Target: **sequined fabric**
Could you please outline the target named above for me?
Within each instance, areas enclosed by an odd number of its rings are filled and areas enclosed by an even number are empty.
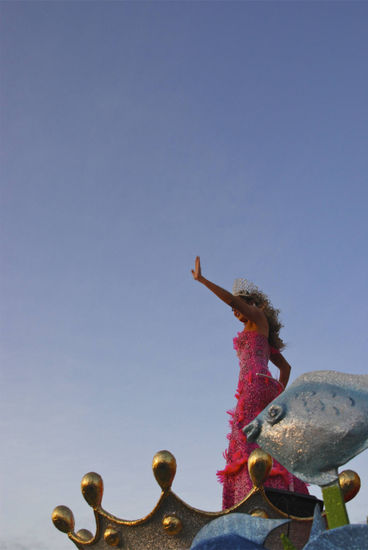
[[[268,366],[270,350],[267,338],[263,335],[252,331],[242,331],[234,340],[234,348],[238,354],[240,370],[238,385],[236,392],[237,404],[234,410],[229,411],[231,431],[228,436],[229,445],[224,454],[226,462],[225,468],[217,473],[219,481],[223,483],[223,509],[231,507],[243,500],[253,486],[248,473],[247,463],[249,455],[258,445],[254,443],[248,443],[241,429],[250,422],[274,399],[282,392],[282,385],[271,376]],[[287,471],[283,466],[275,461],[265,486],[308,494],[306,485]]]

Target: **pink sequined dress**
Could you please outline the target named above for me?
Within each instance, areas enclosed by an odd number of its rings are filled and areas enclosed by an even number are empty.
[[[282,384],[272,377],[268,369],[268,362],[270,354],[270,348],[267,338],[255,331],[242,331],[234,340],[234,346],[239,359],[240,370],[238,386],[235,396],[238,400],[235,409],[227,412],[231,415],[230,423],[232,432],[228,435],[229,445],[224,454],[226,462],[225,468],[217,473],[219,481],[223,483],[223,509],[231,507],[243,500],[251,489],[253,485],[248,473],[247,463],[249,455],[258,445],[254,443],[248,443],[241,429],[255,418],[267,405],[282,392]],[[308,495],[308,490],[305,484],[291,474],[280,464],[274,461],[270,474],[264,486],[291,491]]]

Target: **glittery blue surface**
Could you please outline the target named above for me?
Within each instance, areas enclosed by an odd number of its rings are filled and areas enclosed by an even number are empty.
[[[270,532],[277,527],[290,521],[286,520],[269,519],[254,517],[247,514],[233,513],[221,517],[214,520],[201,529],[194,539],[190,550],[235,550],[239,548],[239,550],[254,549],[263,548],[262,544]]]
[[[322,486],[330,484],[337,480],[337,468],[348,461],[368,447],[368,375],[355,375],[329,371],[315,371],[301,376],[248,425],[243,430],[250,442],[256,441],[261,448],[270,454],[291,472],[304,481]]]
[[[322,534],[326,529],[326,525],[322,517],[321,512],[319,506],[316,506],[314,512],[314,517],[310,533],[310,540]]]
[[[193,545],[191,550],[264,550],[264,546],[244,538],[237,535],[225,535],[223,536],[219,536],[215,538],[200,542],[194,546]]]
[[[304,548],[303,550],[368,550],[368,525],[362,525],[348,525],[330,530],[324,532],[318,536],[311,539]]]
[[[303,550],[368,550],[368,525],[361,524],[357,525],[347,525],[327,531],[319,507],[316,507],[315,509],[313,522],[308,543],[304,546]]]

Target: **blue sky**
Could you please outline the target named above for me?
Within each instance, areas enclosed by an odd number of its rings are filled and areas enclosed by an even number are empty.
[[[214,473],[222,467],[227,429],[226,410],[233,406],[238,367],[231,339],[241,327],[222,303],[190,277],[195,255],[201,254],[204,275],[230,290],[235,277],[249,277],[268,293],[282,313],[285,354],[293,367],[292,380],[307,370],[328,369],[367,374],[367,92],[367,3],[357,2],[1,2],[2,275],[2,390],[0,423],[4,445],[1,455],[1,550],[67,550],[73,544],[52,526],[49,514],[58,503],[72,507],[78,528],[93,528],[92,513],[80,494],[79,483],[85,473],[95,469],[105,480],[104,508],[121,517],[132,520],[149,513],[160,494],[150,469],[154,452],[166,447],[177,457],[178,471],[173,488],[185,501],[198,508],[217,510],[221,505],[221,490]],[[364,521],[368,504],[366,458],[364,454],[348,465],[362,475],[362,492],[348,505],[351,521]]]

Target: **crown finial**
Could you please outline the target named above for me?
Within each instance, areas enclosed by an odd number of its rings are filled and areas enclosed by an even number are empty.
[[[152,467],[154,475],[156,479],[162,490],[170,489],[176,472],[176,459],[168,450],[162,450],[157,452],[153,458]]]
[[[253,450],[248,459],[248,466],[249,474],[254,485],[257,488],[261,486],[267,477],[271,469],[272,465],[272,459],[270,455],[259,448]]]
[[[94,508],[98,508],[101,504],[103,493],[103,481],[100,475],[94,472],[89,472],[82,478],[81,485],[81,490],[84,497],[87,502],[90,506]]]
[[[72,511],[67,507],[63,505],[59,505],[53,510],[52,515],[52,521],[56,528],[61,531],[65,533],[70,533],[74,531],[74,524],[75,526],[74,517]]]
[[[361,486],[361,481],[359,475],[355,471],[351,470],[344,470],[339,474],[338,478],[340,487],[342,491],[344,497],[344,501],[347,502],[353,499],[359,491]]]
[[[80,542],[88,542],[92,540],[93,539],[93,535],[89,530],[85,529],[80,529],[76,534],[76,536]]]

